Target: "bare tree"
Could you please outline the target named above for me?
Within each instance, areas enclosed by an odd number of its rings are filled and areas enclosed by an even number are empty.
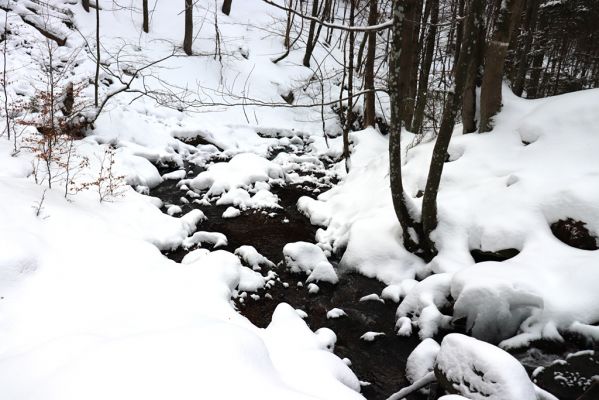
[[[408,210],[407,201],[407,195],[404,190],[402,176],[401,137],[403,100],[401,96],[403,82],[401,82],[401,59],[404,54],[402,50],[402,36],[404,20],[404,10],[401,0],[393,0],[392,6],[393,18],[392,38],[390,47],[389,80],[388,84],[391,103],[391,114],[389,126],[389,174],[392,199],[395,213],[402,229],[404,246],[408,251],[415,252],[418,247],[417,242],[413,237],[415,222]]]
[[[100,10],[99,4],[96,4],[96,14],[95,12],[96,20],[96,64],[94,84],[94,104],[97,108],[99,104],[99,77],[101,57],[100,50],[101,52],[100,45],[100,15],[99,8]]]
[[[185,29],[183,45],[184,52],[188,55],[192,55],[193,26],[193,0],[185,0]]]
[[[376,32],[370,32],[366,34],[368,38],[368,46],[365,65],[364,63],[364,86],[365,90],[372,91],[365,94],[364,99],[364,126],[374,126],[376,118],[375,105],[374,81],[375,77],[376,36],[377,36]],[[370,0],[370,6],[368,20],[368,25],[375,25],[378,21],[378,0]]]
[[[441,124],[434,148],[431,161],[422,203],[422,223],[423,239],[422,247],[428,260],[437,254],[437,249],[431,238],[431,234],[437,226],[438,221],[437,208],[437,197],[441,178],[448,148],[455,124],[455,120],[461,104],[467,74],[468,64],[474,50],[475,38],[477,36],[475,14],[469,12],[465,27],[465,33],[459,58],[454,69],[454,81],[453,90],[449,91],[444,107]],[[483,1],[481,0],[472,0],[474,3]]]

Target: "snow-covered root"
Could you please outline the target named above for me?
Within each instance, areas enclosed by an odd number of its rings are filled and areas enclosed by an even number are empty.
[[[400,400],[417,391],[436,381],[436,378],[434,372],[430,372],[409,386],[403,388],[399,391],[387,398],[387,400]]]

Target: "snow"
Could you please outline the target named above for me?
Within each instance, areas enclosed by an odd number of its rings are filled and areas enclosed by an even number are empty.
[[[34,155],[24,147],[13,157],[12,144],[0,136],[0,393],[11,400],[214,398],[361,399],[360,382],[346,364],[331,352],[337,338],[328,329],[312,332],[293,307],[279,304],[267,329],[258,329],[232,307],[231,297],[261,299],[253,292],[272,282],[272,275],[263,276],[257,270],[275,265],[247,245],[232,253],[194,247],[210,242],[215,248],[228,245],[224,234],[196,230],[206,216],[198,209],[183,215],[181,204],[229,206],[223,218],[250,208],[280,208],[273,186],[300,181],[298,170],[323,167],[317,155],[339,156],[340,138],[324,143],[319,109],[207,106],[199,113],[161,107],[132,93],[113,98],[86,138],[76,143],[76,155],[89,158],[89,166],[74,178],[78,183],[94,180],[106,151],[114,151],[115,173],[128,184],[116,198],[101,202],[92,188],[64,198],[61,178],[50,191],[34,181],[41,173],[33,170]],[[388,284],[379,298],[398,302],[397,334],[408,337],[417,326],[421,338],[430,338],[462,317],[472,335],[511,348],[539,339],[561,341],[565,332],[599,340],[599,294],[597,289],[599,253],[571,248],[554,238],[547,225],[566,216],[584,221],[592,234],[599,235],[599,89],[532,101],[517,99],[506,89],[493,133],[453,136],[439,194],[439,226],[434,235],[440,254],[428,264],[406,251],[389,197],[387,139],[372,129],[352,133],[352,168],[346,176],[341,163],[331,166],[331,173],[342,178],[341,184],[315,198],[301,197],[296,206],[319,228],[314,243],[298,242],[285,246],[285,262],[293,271],[306,273],[308,291],[319,282],[337,283],[337,272],[326,256],[345,249],[338,270],[357,270]],[[218,15],[224,49],[222,62],[202,55],[213,51],[214,32],[196,26],[193,57],[172,57],[132,84],[157,89],[167,83],[181,89],[201,82],[200,101],[232,102],[241,94],[269,103],[292,90],[299,104],[311,103],[314,88],[299,90],[314,72],[301,66],[301,51],[293,50],[288,59],[276,65],[269,60],[284,49],[280,39],[259,27],[277,27],[286,14],[257,0],[235,2],[231,16]],[[166,56],[182,37],[181,10],[167,2],[154,5],[150,33],[140,35],[140,15],[127,7],[115,8],[101,0],[103,66],[117,71]],[[441,346],[437,364],[451,363],[450,372],[483,386],[467,363],[474,360],[499,383],[491,388],[499,395],[518,389],[517,398],[530,398],[530,385],[511,358],[493,346],[449,334]],[[9,14],[9,100],[34,97],[41,82],[33,59],[45,59],[40,33]],[[415,194],[424,188],[433,142],[408,148],[414,136],[404,131],[404,179],[412,210],[418,217],[421,201]],[[57,48],[57,59],[66,59],[84,45],[82,37],[94,37],[94,14],[85,13],[79,4],[50,1],[72,11],[80,35],[51,18],[52,28],[68,37],[67,45]],[[76,84],[88,82],[94,71],[94,62],[82,48],[67,76]],[[519,255],[507,261],[474,264],[469,250],[494,251],[507,248],[519,249]],[[180,204],[165,204],[147,194],[165,180],[178,181]],[[279,146],[310,151],[302,156],[283,152],[270,162],[266,156]],[[325,109],[325,131],[334,133],[340,128],[332,111]],[[178,264],[160,252],[193,248]],[[213,14],[217,5],[196,3],[196,16]],[[199,136],[215,145],[188,145],[181,141]],[[187,162],[203,169],[196,177],[185,174]],[[161,175],[156,165],[176,166],[177,171]],[[102,96],[118,88],[117,83],[99,88]],[[327,82],[327,96],[338,98],[338,91]],[[362,340],[374,340],[380,332],[366,332]],[[88,86],[81,95],[88,102],[93,94]],[[315,57],[322,57],[328,50],[316,48]],[[343,311],[335,308],[326,314],[341,316]],[[215,91],[229,87],[233,96]],[[452,315],[441,314],[451,305]],[[24,129],[22,140],[32,132]]]
[[[414,383],[432,371],[433,371],[436,358],[441,346],[433,339],[428,338],[421,341],[409,356],[406,363],[406,377],[410,383]]]
[[[234,207],[229,207],[223,212],[222,217],[223,218],[234,218],[239,216],[240,214],[241,216],[241,211],[238,209]]]
[[[435,366],[437,376],[441,374],[450,382],[454,390],[459,394],[473,400],[495,400],[514,399],[533,400],[537,399],[534,385],[530,380],[523,366],[513,357],[508,353],[492,345],[461,334],[449,334],[443,339],[436,359]]]
[[[383,332],[378,332],[368,331],[361,336],[360,339],[367,342],[371,342],[375,340],[376,338],[380,336],[384,336],[386,334]]]
[[[308,293],[311,294],[316,294],[318,293],[320,289],[319,286],[313,283],[309,283],[307,286]]]
[[[236,249],[234,253],[246,264],[250,267],[255,270],[260,270],[262,266],[269,268],[274,268],[275,264],[267,258],[262,255],[252,246],[244,245]]]
[[[336,308],[334,308],[330,310],[326,313],[327,319],[335,319],[348,315],[342,309]]]
[[[448,152],[456,160],[445,165],[438,198],[439,224],[433,236],[440,252],[431,262],[425,263],[403,249],[401,230],[394,214],[388,183],[387,138],[369,129],[352,134],[353,149],[352,168],[340,185],[322,194],[316,199],[300,198],[297,206],[315,223],[325,227],[317,232],[318,246],[333,252],[347,247],[339,267],[357,270],[395,286],[385,294],[394,299],[404,298],[398,309],[398,318],[411,312],[422,337],[429,337],[449,323],[452,318],[465,318],[470,332],[476,337],[498,343],[505,347],[519,347],[537,339],[562,340],[560,332],[576,332],[590,338],[599,337],[592,324],[599,319],[599,294],[593,287],[599,253],[570,247],[555,238],[548,227],[552,222],[569,217],[585,222],[592,235],[599,233],[599,164],[595,161],[599,147],[599,90],[594,89],[537,100],[521,100],[504,87],[503,110],[497,117],[494,130],[488,134],[460,135],[461,126],[457,126]],[[414,135],[406,132],[402,135],[405,152],[403,171],[404,183],[414,214],[419,215],[422,201],[415,194],[424,189],[433,142],[422,143],[408,149]],[[469,250],[495,251],[513,247],[521,252],[515,257],[506,261],[475,264]],[[452,297],[455,301],[452,315],[442,315],[438,312]],[[423,281],[411,288],[397,287],[416,278]]]
[[[183,248],[188,249],[192,247],[197,244],[207,243],[211,243],[215,248],[218,247],[226,246],[228,242],[226,237],[223,233],[215,232],[197,231],[191,236],[183,240],[182,244]]]
[[[362,297],[359,300],[359,302],[375,301],[379,302],[384,303],[384,299],[380,298],[378,294],[373,293]]]
[[[209,165],[207,170],[201,173],[192,179],[180,181],[180,184],[185,184],[197,191],[208,190],[208,195],[213,196],[220,196],[235,189],[247,188],[258,182],[268,182],[270,180],[285,179],[285,174],[279,165],[272,162],[258,155],[251,153],[242,153],[234,156],[230,161],[226,162],[216,163]],[[241,202],[245,199],[239,194],[226,199],[228,201],[221,204],[234,204],[235,199]]]
[[[328,282],[334,284],[338,282],[338,277],[332,265],[331,265],[322,249],[316,245],[306,242],[296,242],[294,243],[289,243],[284,246],[283,251],[285,262],[292,272],[298,273],[303,272],[308,275],[307,282],[317,281],[318,282]]]

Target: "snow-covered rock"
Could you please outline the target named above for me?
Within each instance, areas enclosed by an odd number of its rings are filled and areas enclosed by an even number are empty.
[[[523,366],[513,356],[501,349],[485,342],[460,334],[449,334],[444,338],[438,351],[434,368],[438,380],[444,389],[452,393],[461,395],[472,400],[505,400],[510,399],[537,400],[535,386],[530,380]]]
[[[322,282],[337,283],[338,279],[337,275],[333,267],[328,260],[321,248],[311,243],[305,242],[289,243],[284,246],[283,252],[286,265],[295,273],[305,272],[308,276],[307,282],[317,281]]]

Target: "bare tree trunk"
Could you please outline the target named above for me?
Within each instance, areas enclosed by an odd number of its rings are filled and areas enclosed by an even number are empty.
[[[368,35],[368,44],[364,74],[364,89],[370,92],[365,93],[364,102],[364,126],[375,126],[376,115],[375,106],[374,79],[375,71],[374,73],[376,50],[376,32],[373,31],[365,34]],[[370,0],[370,9],[368,19],[368,25],[375,25],[378,20],[378,0]]]
[[[418,85],[418,93],[412,127],[412,131],[419,134],[421,131],[424,118],[424,112],[427,99],[429,76],[435,49],[435,41],[437,33],[437,29],[439,10],[439,0],[429,0],[430,6],[430,23],[426,39],[425,52],[422,64]]]
[[[85,11],[88,12],[89,12],[90,8],[90,4],[89,0],[82,0],[82,5]]]
[[[309,28],[309,32],[306,45],[306,49],[303,60],[303,65],[310,68],[310,61],[315,45],[314,37],[316,29],[316,25],[317,23],[313,20],[311,20]],[[317,19],[318,13],[318,0],[312,0],[312,12],[311,16]]]
[[[99,6],[100,5],[96,4],[96,54],[96,65],[94,85],[94,102],[96,109],[99,104],[99,75],[101,58],[100,49],[100,19]]]
[[[232,0],[224,0],[221,11],[226,15],[230,15]]]
[[[401,73],[399,79],[401,104],[401,118],[404,124],[409,128],[411,124],[412,116],[414,109],[414,95],[411,91],[412,83],[411,81],[414,64],[414,60],[416,57],[416,50],[414,46],[413,36],[415,23],[414,18],[416,14],[416,8],[420,6],[420,1],[414,0],[403,0],[403,5],[405,18],[402,24],[401,41],[401,56],[399,60]]]
[[[353,125],[354,120],[353,105],[353,86],[354,64],[355,31],[348,32],[349,37],[348,64],[347,68],[348,80],[348,104],[345,125],[343,129],[343,155],[345,162],[346,171],[349,171],[350,167],[349,135],[349,133]],[[355,17],[355,9],[357,0],[350,0],[350,12],[349,23],[351,27],[354,23]]]
[[[185,29],[183,45],[184,52],[188,55],[192,55],[192,50],[193,28],[193,0],[185,0]]]
[[[469,5],[468,13],[474,14],[474,20],[473,31],[467,32],[463,32],[463,36],[467,35],[471,35],[470,40],[473,47],[467,69],[462,105],[462,113],[463,133],[465,134],[477,131],[476,110],[477,98],[476,93],[476,89],[481,83],[481,68],[483,61],[484,48],[485,40],[484,42],[485,31],[483,21],[484,5],[479,1],[474,1]]]
[[[442,120],[437,139],[434,147],[422,204],[422,217],[423,245],[425,254],[428,259],[434,257],[437,253],[436,247],[430,236],[438,224],[437,205],[437,196],[448,147],[455,124],[455,119],[461,103],[467,72],[468,63],[473,51],[474,40],[476,36],[475,21],[475,13],[469,13],[466,23],[464,36],[460,56],[454,69],[454,90],[449,92],[444,107]],[[473,0],[472,8],[479,7],[482,0]]]
[[[409,252],[415,252],[418,246],[412,235],[415,224],[408,210],[407,203],[407,196],[404,190],[402,178],[401,135],[403,100],[401,96],[402,91],[401,72],[401,58],[405,55],[402,51],[402,37],[404,18],[404,10],[400,0],[393,0],[392,7],[393,19],[392,38],[389,53],[390,57],[389,70],[389,93],[391,105],[391,114],[389,126],[389,172],[391,193],[395,213],[401,226],[404,246]]]
[[[4,30],[3,34],[4,38],[3,43],[3,63],[2,80],[2,84],[4,99],[4,109],[6,120],[6,127],[8,140],[10,141],[11,137],[11,123],[9,112],[7,87],[8,83],[7,78],[7,57],[8,27],[8,12],[5,12],[4,26]],[[16,137],[15,142],[16,144]]]
[[[148,0],[143,0],[142,4],[143,18],[143,31],[146,33],[150,32],[149,31],[149,17]]]
[[[481,88],[480,111],[480,123],[479,132],[489,132],[492,128],[492,118],[500,111],[502,103],[502,93],[501,95],[505,59],[510,41],[511,33],[520,13],[522,0],[506,0],[501,6],[495,30],[487,47],[485,58],[485,69]]]

